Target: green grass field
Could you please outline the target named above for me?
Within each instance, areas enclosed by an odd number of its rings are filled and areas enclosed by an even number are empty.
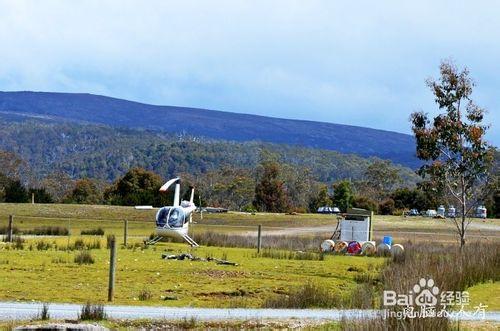
[[[324,261],[294,260],[285,260],[257,257],[253,249],[202,247],[192,250],[188,249],[185,244],[163,243],[149,249],[118,249],[115,304],[126,304],[211,307],[258,307],[268,295],[287,292],[290,287],[301,285],[309,281],[322,285],[342,295],[347,295],[356,287],[355,275],[376,273],[385,261],[381,258],[335,256],[327,256]],[[79,265],[73,262],[76,251],[59,251],[52,249],[40,251],[28,248],[30,244],[36,245],[41,239],[27,240],[24,250],[0,249],[0,300],[75,302],[97,301],[102,302],[106,301],[109,260],[109,251],[103,248],[90,251],[96,263],[88,265]],[[239,266],[218,265],[213,261],[165,260],[161,259],[162,252],[172,254],[190,251],[200,257],[226,258]],[[142,290],[150,291],[152,298],[145,301],[139,301],[139,295]],[[57,239],[58,244],[65,245],[64,239]],[[162,300],[166,297],[176,300]]]
[[[321,285],[342,296],[349,296],[363,277],[379,274],[385,260],[381,258],[338,256],[326,256],[324,261],[274,259],[255,256],[255,249],[242,248],[207,247],[203,246],[193,251],[186,244],[164,243],[145,249],[127,249],[120,246],[118,253],[115,304],[128,304],[209,307],[259,307],[266,298],[273,295],[286,293],[291,289],[310,281]],[[106,243],[105,237],[80,236],[80,231],[102,227],[106,234],[117,234],[119,244],[123,233],[123,219],[129,219],[129,243],[139,243],[154,231],[154,211],[137,211],[130,207],[71,205],[0,204],[0,227],[7,225],[8,215],[14,214],[14,225],[22,230],[43,226],[62,226],[70,229],[70,236],[41,238],[27,237],[23,250],[15,250],[2,243],[0,247],[0,300],[47,301],[83,303],[87,301],[102,302],[106,300],[109,252],[105,247]],[[306,214],[297,215],[228,213],[224,214],[205,214],[202,221],[196,214],[194,231],[214,231],[229,234],[254,235],[258,224],[263,224],[264,233],[307,236],[316,233],[328,238],[336,222],[336,218],[328,215]],[[375,240],[384,235],[393,235],[396,240],[431,240],[454,241],[454,235],[449,235],[453,228],[449,221],[391,216],[376,216],[374,220]],[[37,251],[36,244],[41,241],[62,247],[80,238],[88,242],[99,240],[103,248],[91,250],[96,263],[88,265],[79,265],[73,262],[76,251],[64,251],[53,248]],[[192,252],[199,257],[225,257],[239,266],[220,266],[213,262],[162,260],[160,255],[164,253]],[[475,220],[470,234],[484,237],[488,240],[498,240],[500,221],[496,220]],[[471,289],[471,299],[491,305],[489,309],[500,309],[498,300],[491,300],[489,294],[498,290],[498,283],[479,284]],[[151,298],[144,301],[138,300],[142,290],[151,293]]]

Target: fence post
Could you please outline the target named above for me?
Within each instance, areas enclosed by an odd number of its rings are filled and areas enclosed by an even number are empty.
[[[9,215],[8,229],[7,232],[7,242],[12,242],[13,238],[13,220],[14,216],[13,215]]]
[[[259,224],[258,227],[257,245],[257,250],[259,254],[261,250],[261,229],[262,225]]]
[[[128,228],[128,221],[126,218],[124,221],[124,246],[127,246]]]
[[[111,238],[110,247],[110,265],[109,274],[108,295],[108,300],[109,302],[113,301],[114,293],[115,278],[116,262],[116,240],[114,236]]]

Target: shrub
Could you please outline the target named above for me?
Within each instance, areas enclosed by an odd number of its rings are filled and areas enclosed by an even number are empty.
[[[31,230],[27,230],[23,231],[24,234],[35,235],[40,235],[61,236],[66,236],[69,234],[69,230],[65,227],[55,226],[45,226],[41,227],[37,227]]]
[[[56,257],[58,258],[52,258],[51,262],[55,264],[63,263],[67,263],[69,262],[66,258],[60,257]]]
[[[81,235],[88,235],[103,236],[105,232],[104,231],[100,226],[99,228],[95,229],[83,230],[81,231]]]
[[[24,249],[24,244],[25,240],[20,236],[13,236],[12,240],[13,244],[13,248],[15,249],[22,250]]]
[[[47,303],[43,303],[41,310],[40,309],[38,316],[37,314],[37,319],[42,320],[48,320],[50,319],[49,308],[49,304]]]
[[[74,262],[80,265],[83,264],[92,264],[95,262],[94,259],[89,251],[85,250],[83,250],[81,251],[75,255]]]
[[[377,202],[367,197],[363,196],[356,196],[353,202],[353,206],[357,208],[359,208],[372,211],[376,213],[378,209],[378,207]]]
[[[304,285],[292,290],[288,296],[284,295],[277,295],[266,299],[263,304],[263,308],[298,308],[302,309],[307,308],[337,308],[343,306],[341,297],[332,293],[326,288],[313,283],[307,283]]]
[[[151,299],[152,297],[152,293],[148,289],[144,289],[142,290],[141,290],[138,297],[140,301],[146,301]]]
[[[1,226],[0,229],[0,234],[8,234],[8,226]],[[18,228],[14,226],[12,228],[13,231],[11,232],[14,234],[19,234],[20,232],[19,228]]]
[[[382,215],[392,215],[395,209],[395,203],[393,199],[389,198],[380,203],[379,208],[379,213]]]
[[[104,306],[99,304],[95,304],[95,305],[88,302],[86,305],[82,306],[80,314],[78,315],[78,319],[81,320],[94,320],[94,321],[107,319],[106,318],[106,314],[105,313]]]
[[[260,253],[255,253],[253,257],[260,257],[277,259],[300,260],[324,260],[324,255],[320,253],[313,252],[307,251],[306,252],[300,251],[285,251],[273,249],[265,249]]]
[[[73,248],[79,250],[81,250],[85,248],[86,246],[84,240],[80,238],[76,239],[73,245]]]
[[[179,322],[178,327],[181,329],[186,330],[190,329],[194,329],[196,328],[198,323],[196,318],[193,316],[190,318],[185,317]]]
[[[36,249],[40,251],[41,250],[49,250],[47,249],[51,248],[51,244],[45,241],[41,240],[36,243]]]

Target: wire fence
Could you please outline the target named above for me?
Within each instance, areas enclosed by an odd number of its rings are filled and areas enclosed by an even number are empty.
[[[319,224],[313,224],[309,225],[305,223],[300,226],[272,226],[262,225],[262,236],[275,235],[291,235],[296,236],[300,235],[304,236],[331,233],[335,230],[336,220],[334,220],[331,225]],[[440,228],[431,232],[425,231],[398,230],[393,227],[372,229],[372,236],[381,236],[390,235],[394,237],[404,237],[408,239],[415,238],[415,239],[426,238],[430,240],[435,236],[455,238],[457,235],[454,228],[450,226],[449,228]],[[72,221],[78,222],[80,221],[101,223],[106,222],[122,226],[125,219],[109,218],[69,217],[55,216],[15,215],[15,222],[18,223],[24,220],[35,219],[58,221],[64,222],[70,226]],[[235,229],[248,230],[233,233],[236,235],[257,235],[257,224],[250,225],[232,224],[225,223],[221,224],[217,224],[203,223],[203,221],[199,221],[190,225],[198,231],[212,231],[209,229],[219,230],[224,228],[229,229]],[[471,228],[467,236],[470,238],[500,239],[500,226],[487,228]],[[151,225],[151,232],[155,230],[156,226],[154,220],[141,220],[127,219],[129,226],[134,224]],[[407,225],[412,225],[409,221]],[[7,224],[7,217],[5,222]],[[129,237],[136,237],[132,235]]]

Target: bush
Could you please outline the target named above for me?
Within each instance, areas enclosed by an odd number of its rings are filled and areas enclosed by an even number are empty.
[[[141,290],[138,297],[140,301],[146,301],[151,299],[152,297],[152,293],[148,289],[144,289],[142,290]]]
[[[32,230],[27,230],[23,231],[24,234],[35,235],[40,235],[61,236],[66,236],[69,234],[69,230],[65,227],[55,226],[45,226],[43,227],[39,227],[35,228]]]
[[[105,313],[104,306],[99,304],[93,304],[87,303],[86,305],[82,306],[80,314],[78,315],[78,319],[81,320],[94,320],[94,321],[107,319],[106,318],[106,314]]]
[[[84,240],[79,238],[80,239],[76,239],[73,245],[73,248],[78,250],[82,250],[82,249],[86,248],[86,246]]]
[[[14,249],[18,249],[20,250],[24,249],[24,244],[25,240],[20,236],[12,236],[12,246]],[[6,235],[3,239],[4,242],[7,242],[7,237]]]
[[[260,254],[256,253],[253,257],[260,257],[277,259],[300,260],[324,260],[324,255],[321,253],[312,252],[308,251],[305,252],[301,251],[283,251],[272,249],[264,249]]]
[[[279,295],[271,297],[265,300],[263,304],[263,308],[298,308],[302,309],[309,308],[337,308],[342,307],[342,301],[340,296],[333,294],[326,288],[313,283],[306,283],[304,286],[292,290],[288,296],[284,295]]]
[[[376,213],[378,211],[378,207],[377,203],[373,200],[367,197],[363,196],[356,196],[353,202],[353,205],[355,208],[359,208],[372,211]]]
[[[49,310],[49,304],[47,303],[43,303],[42,307],[38,315],[37,314],[37,319],[42,320],[48,320],[50,319]]]
[[[81,251],[75,255],[74,262],[80,265],[85,264],[92,264],[95,262],[94,259],[89,251],[85,250],[83,250]]]
[[[251,204],[249,204],[245,206],[242,208],[243,213],[244,212],[253,213],[257,212],[257,209]]]
[[[47,249],[51,248],[51,244],[45,241],[41,240],[36,243],[36,249],[40,251],[41,250],[49,250]]]
[[[379,208],[379,213],[382,215],[393,215],[395,208],[395,203],[393,199],[389,198],[380,203]]]
[[[0,229],[0,234],[8,234],[8,226],[1,226]],[[14,234],[19,234],[20,232],[19,228],[18,228],[14,226],[12,228],[13,231],[11,232]]]
[[[81,235],[88,235],[103,236],[105,232],[104,231],[100,226],[99,228],[95,229],[83,230],[81,231]]]

